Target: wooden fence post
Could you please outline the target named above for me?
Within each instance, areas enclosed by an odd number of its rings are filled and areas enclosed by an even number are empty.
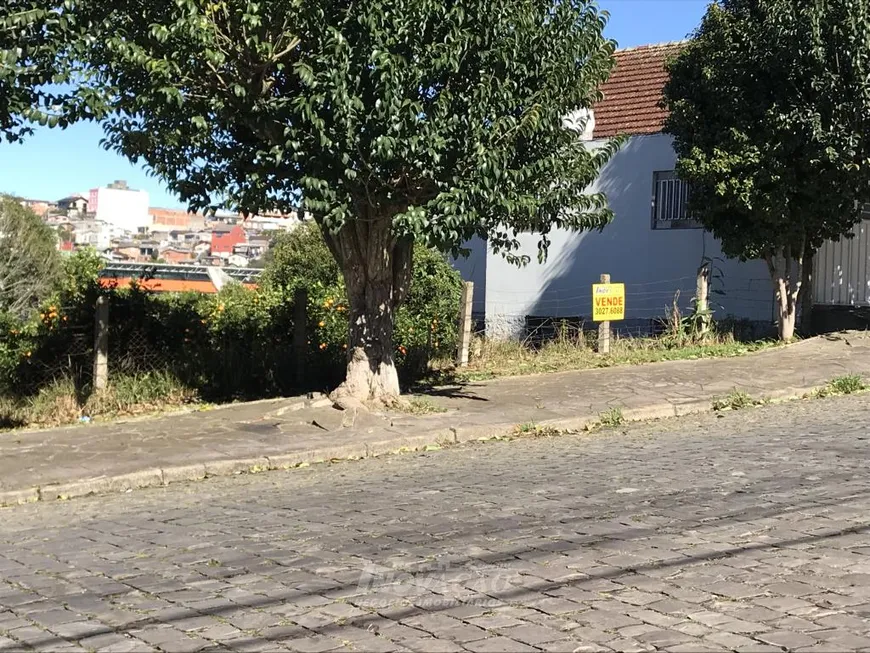
[[[294,365],[294,379],[297,387],[301,387],[304,383],[308,347],[307,346],[308,294],[306,289],[297,289],[294,296],[294,328],[292,346]]]
[[[100,296],[97,300],[95,308],[95,333],[94,356],[93,385],[95,390],[102,390],[107,387],[108,379],[108,347],[109,325],[109,301],[107,296]]]
[[[600,322],[598,328],[598,354],[610,354],[610,349],[611,334],[610,329],[610,320]],[[610,274],[600,274],[600,284],[610,284]]]
[[[709,302],[709,286],[710,266],[709,262],[705,262],[698,268],[696,290],[695,305],[694,309],[697,320],[698,335],[702,337],[706,335],[710,325]]]
[[[472,334],[472,317],[473,295],[473,282],[464,282],[462,290],[460,312],[460,331],[459,335],[460,339],[458,351],[457,362],[460,367],[468,366],[469,356]]]

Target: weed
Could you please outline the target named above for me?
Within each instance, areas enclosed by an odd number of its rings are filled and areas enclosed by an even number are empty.
[[[606,427],[614,427],[622,425],[625,421],[625,419],[621,408],[617,407],[613,407],[599,415],[599,425]]]
[[[868,386],[864,382],[861,376],[857,374],[850,374],[837,377],[828,382],[824,387],[815,391],[814,396],[820,398],[831,396],[852,394],[866,390]]]
[[[447,412],[448,410],[437,404],[430,398],[423,396],[413,396],[400,407],[400,411],[415,415],[435,414]]]
[[[746,392],[736,388],[724,397],[713,400],[712,407],[714,411],[733,410],[738,410],[756,405],[758,403]]]
[[[526,423],[518,424],[514,430],[514,435],[519,435],[541,437],[549,437],[559,435],[560,431],[552,426],[540,425],[533,422],[528,422]]]

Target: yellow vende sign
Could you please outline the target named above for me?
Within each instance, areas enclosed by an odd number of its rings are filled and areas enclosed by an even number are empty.
[[[623,283],[608,283],[606,284],[593,284],[593,321],[599,322],[604,321],[616,321],[625,319],[625,289]]]

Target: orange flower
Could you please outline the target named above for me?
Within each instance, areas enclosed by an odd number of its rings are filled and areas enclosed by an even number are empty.
[[[320,321],[318,325],[319,327],[323,327],[325,326],[325,322],[324,321]]]
[[[342,348],[345,350],[349,347],[348,346],[347,344],[343,344]]]
[[[407,351],[405,347],[403,346],[399,346],[399,350],[404,356],[407,352]]]
[[[319,350],[324,350],[327,348],[327,344],[325,343],[321,343],[319,347],[321,349]]]

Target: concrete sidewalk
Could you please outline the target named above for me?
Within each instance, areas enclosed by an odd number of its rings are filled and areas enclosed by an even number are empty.
[[[621,408],[626,419],[660,418],[710,410],[712,401],[738,388],[757,398],[779,399],[797,397],[841,375],[855,373],[870,377],[870,336],[860,333],[846,333],[804,341],[784,348],[736,358],[681,361],[501,379],[435,390],[430,396],[448,412],[426,416],[388,415],[344,412],[331,408],[328,401],[315,399],[280,399],[158,418],[48,430],[0,434],[0,505],[68,498],[94,493],[120,492],[139,487],[151,487],[212,476],[290,468],[303,464],[338,459],[353,459],[442,444],[489,438],[510,433],[519,424],[532,423],[575,430],[597,420],[601,413],[613,407]]]

